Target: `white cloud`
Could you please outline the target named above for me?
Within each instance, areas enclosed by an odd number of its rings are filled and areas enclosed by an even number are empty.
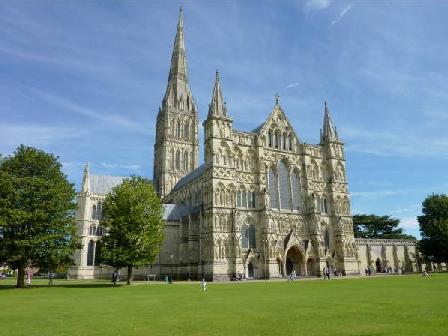
[[[308,11],[317,10],[323,10],[329,7],[330,3],[331,5],[331,0],[308,0],[305,5],[305,9]]]
[[[417,217],[416,216],[412,217],[400,218],[400,223],[399,227],[403,228],[404,229],[419,229],[419,225],[417,221]]]
[[[353,7],[349,4],[341,11],[337,18],[332,21],[331,24],[334,25],[338,23],[352,8]]]

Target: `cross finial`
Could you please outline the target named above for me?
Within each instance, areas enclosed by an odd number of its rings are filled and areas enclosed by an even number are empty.
[[[276,93],[275,96],[275,101],[277,105],[279,102],[280,97],[278,93]]]

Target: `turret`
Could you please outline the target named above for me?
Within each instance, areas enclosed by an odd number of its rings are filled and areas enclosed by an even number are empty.
[[[227,116],[227,107],[223,97],[219,73],[220,72],[216,71],[215,80],[207,118],[203,123],[205,136],[204,143],[205,141],[205,149],[204,153],[206,166],[213,163],[213,156],[220,154],[217,152],[219,149],[224,150],[222,146],[224,140],[230,147],[232,130],[232,119]]]
[[[325,107],[323,127],[321,130],[320,139],[321,143],[334,141],[338,143],[339,140],[337,132],[336,127],[333,126],[333,123],[331,119],[330,112],[328,108],[326,101],[325,103]]]
[[[83,180],[82,185],[81,191],[84,193],[89,193],[90,191],[90,184],[89,167],[87,163],[84,168]]]

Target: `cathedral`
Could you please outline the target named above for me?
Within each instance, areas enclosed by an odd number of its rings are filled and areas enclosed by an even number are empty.
[[[217,71],[206,119],[202,123],[204,130],[204,157],[202,165],[199,159],[199,114],[188,80],[182,9],[178,21],[166,91],[157,114],[154,156],[153,186],[164,202],[165,239],[156,263],[133,271],[136,277],[154,276],[158,278],[171,274],[178,279],[228,280],[238,276],[250,279],[268,279],[285,277],[293,272],[300,276],[321,276],[324,268],[344,274],[361,274],[366,267],[416,270],[416,246],[413,240],[359,239],[354,238],[344,151],[344,146],[334,125],[327,104],[323,108],[323,123],[318,144],[307,144],[299,138],[277,98],[270,114],[262,124],[252,130],[244,131],[233,128],[232,110],[227,110],[220,76]],[[78,208],[77,215],[78,233],[82,238],[82,248],[74,253],[75,265],[69,272],[73,278],[95,278],[109,275],[113,269],[95,262],[95,254],[105,233],[100,224],[102,203],[107,193],[126,178],[91,174],[86,166],[81,190],[77,195]]]

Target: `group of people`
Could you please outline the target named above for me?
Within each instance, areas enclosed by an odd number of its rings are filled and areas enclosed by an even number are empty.
[[[378,269],[376,273],[383,273],[387,275],[395,274],[400,275],[404,274],[404,269],[401,267],[396,267],[394,270],[393,268],[389,266],[390,267],[386,267],[378,272]],[[365,268],[365,274],[366,276],[370,276],[375,273],[372,271],[372,267],[369,266]]]
[[[239,273],[234,273],[232,279],[232,281],[241,281],[246,280],[245,275],[246,274],[242,274],[238,272]]]
[[[324,267],[322,272],[324,279],[331,279],[332,274],[333,275],[337,277],[345,276],[346,275],[345,270],[334,269],[332,273],[332,271],[330,267]]]
[[[290,274],[288,280],[289,281],[294,281],[296,278],[297,277],[296,270],[293,270]]]

